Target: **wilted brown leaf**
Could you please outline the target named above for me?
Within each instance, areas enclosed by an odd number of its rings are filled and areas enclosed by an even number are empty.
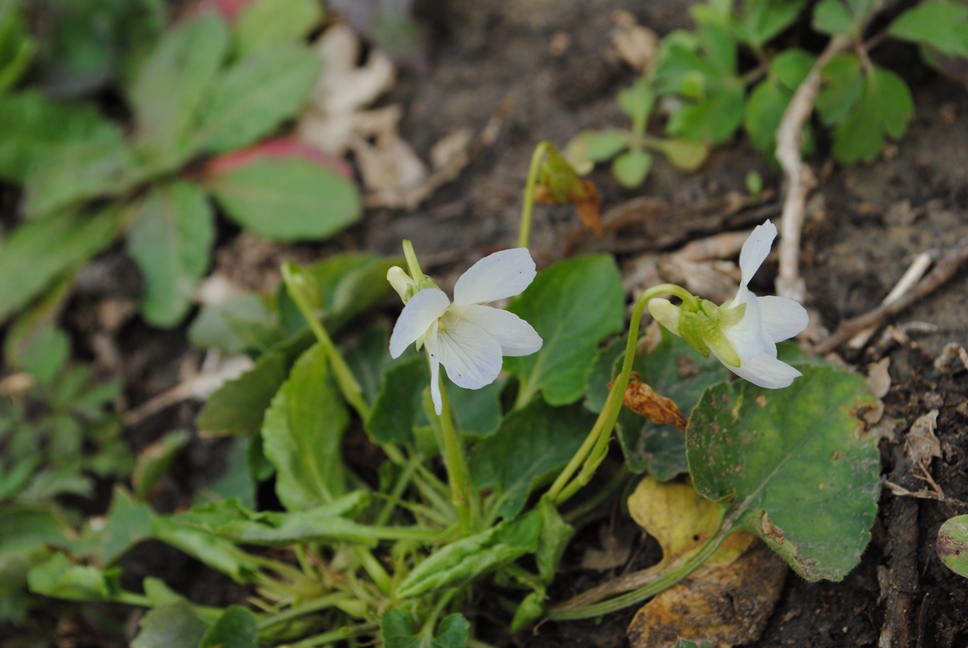
[[[680,432],[684,432],[687,424],[687,420],[672,400],[657,393],[647,384],[642,381],[639,373],[633,372],[625,391],[624,400],[625,406],[657,424],[674,424]]]
[[[632,648],[653,648],[674,646],[678,637],[708,642],[718,648],[725,648],[754,641],[759,638],[781,592],[787,568],[785,564],[767,545],[757,540],[736,560],[728,564],[706,565],[681,583],[657,596],[638,611],[628,629],[628,635]]]

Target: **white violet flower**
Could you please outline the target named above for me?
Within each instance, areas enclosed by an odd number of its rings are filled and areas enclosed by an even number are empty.
[[[477,262],[460,277],[455,285],[453,303],[440,289],[426,281],[415,281],[399,268],[388,271],[388,279],[406,303],[391,335],[389,349],[391,356],[396,359],[413,343],[427,348],[431,367],[431,391],[436,413],[441,415],[442,405],[439,382],[439,366],[443,364],[451,381],[463,388],[479,389],[493,382],[502,370],[502,356],[526,356],[538,351],[543,341],[532,326],[513,313],[483,304],[520,294],[536,276],[535,263],[526,247],[495,252]]]
[[[790,338],[801,332],[808,324],[808,315],[803,306],[793,300],[775,296],[758,297],[748,289],[748,283],[766,258],[777,233],[775,225],[769,220],[754,229],[742,248],[739,261],[742,279],[736,296],[719,307],[705,300],[697,300],[698,308],[675,306],[666,299],[652,299],[649,304],[649,309],[654,318],[673,333],[682,337],[705,356],[710,352],[734,373],[752,383],[765,388],[780,388],[789,386],[801,373],[790,365],[778,360],[776,343]]]

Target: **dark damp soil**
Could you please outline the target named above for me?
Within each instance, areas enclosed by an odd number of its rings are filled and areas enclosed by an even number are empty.
[[[627,11],[660,34],[692,25],[683,3],[666,0],[455,0],[451,3],[417,2],[428,29],[434,65],[425,76],[404,76],[387,100],[405,106],[401,133],[424,157],[435,142],[460,127],[478,132],[507,99],[514,102],[493,144],[485,148],[461,175],[413,211],[371,209],[360,227],[322,246],[263,247],[223,232],[224,251],[250,286],[272,285],[279,259],[307,260],[342,247],[397,255],[401,239],[413,239],[420,255],[439,260],[435,271],[445,275],[516,239],[521,197],[533,148],[543,138],[561,146],[581,129],[606,127],[623,122],[614,95],[636,77],[608,48],[614,10]],[[884,490],[871,542],[860,565],[840,583],[808,583],[791,572],[761,638],[751,647],[916,646],[968,646],[968,582],[943,567],[934,550],[939,525],[951,516],[968,512],[958,501],[968,501],[968,378],[962,366],[938,369],[934,362],[947,343],[968,344],[968,271],[962,270],[949,283],[893,320],[905,332],[886,344],[878,334],[867,350],[844,359],[864,374],[871,363],[890,357],[891,386],[884,399],[887,419],[895,421],[894,433],[881,442],[883,477],[912,492],[928,487],[920,468],[912,465],[904,451],[904,435],[915,418],[939,409],[937,432],[943,454],[927,468],[947,501],[901,497]],[[801,263],[810,306],[828,329],[879,304],[917,253],[947,248],[968,237],[968,91],[919,64],[913,51],[889,49],[884,54],[912,85],[918,113],[905,138],[874,164],[845,168],[827,163],[824,140],[809,161],[820,177],[804,232]],[[775,196],[782,179],[777,169],[738,138],[716,149],[699,173],[680,174],[658,157],[651,177],[637,190],[622,189],[604,169],[591,174],[607,209],[644,195],[665,206],[644,218],[641,229],[662,235],[636,242],[638,253],[675,249],[698,232],[712,235],[731,222],[709,205],[725,204],[731,192],[743,192],[746,173],[757,170]],[[160,334],[133,320],[116,332],[128,400],[133,406],[177,382],[181,362],[194,355],[180,330]],[[546,623],[533,634],[509,638],[496,622],[499,613],[480,603],[480,638],[496,645],[537,647],[625,646],[633,609],[586,622]],[[139,578],[155,574],[199,603],[223,605],[244,600],[245,594],[225,579],[214,578],[192,560],[155,543],[133,552],[124,566]],[[623,533],[613,514],[589,521],[570,548],[553,593],[562,599],[655,560],[656,548],[634,531],[629,562],[608,570],[581,570],[583,552],[598,547],[609,533]],[[166,479],[167,506],[175,507],[224,465],[225,443],[197,440]],[[558,258],[576,227],[569,208],[538,207],[533,238],[534,255],[544,264]],[[139,449],[175,427],[189,427],[197,408],[180,404],[131,429],[131,441]],[[84,309],[113,295],[95,292],[77,297],[68,317],[82,340],[93,334]],[[99,626],[77,622],[71,645],[113,645],[99,641]],[[630,260],[621,236],[610,239],[620,263]],[[133,272],[117,254],[97,262],[121,264],[111,277]],[[137,292],[136,276],[117,289],[126,299]],[[570,42],[562,52],[552,53],[549,45],[564,34]]]

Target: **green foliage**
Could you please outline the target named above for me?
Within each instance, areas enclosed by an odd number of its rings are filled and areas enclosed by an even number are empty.
[[[690,7],[697,28],[672,32],[663,38],[656,58],[633,85],[619,94],[619,107],[633,122],[630,130],[610,128],[580,133],[568,146],[569,158],[576,167],[588,171],[594,163],[612,160],[612,173],[621,184],[634,188],[645,180],[653,163],[649,151],[661,151],[679,170],[696,170],[705,160],[709,147],[726,142],[742,125],[755,149],[772,156],[776,145],[775,134],[793,95],[816,65],[816,53],[788,45],[779,38],[799,19],[806,5],[802,0],[710,1]],[[881,6],[872,0],[824,0],[814,5],[811,17],[813,30],[853,45],[855,53],[837,55],[820,70],[824,83],[815,107],[822,123],[832,131],[834,160],[846,164],[874,161],[889,139],[900,140],[914,115],[913,100],[906,84],[897,74],[872,64],[869,51],[888,36],[918,44],[926,61],[932,65],[938,55],[968,58],[968,8],[954,2],[925,2],[900,14],[883,32],[868,37],[867,30]],[[665,99],[668,117],[664,125],[666,138],[655,137],[645,132],[656,99]],[[800,146],[808,153],[814,146],[814,137],[808,120],[804,123]]]
[[[920,44],[936,50],[947,55],[968,58],[968,7],[954,2],[934,2],[921,4],[904,12],[893,21],[888,29],[888,33],[895,38]]]
[[[588,370],[595,357],[598,343],[609,335],[618,332],[623,324],[621,280],[613,259],[605,256],[586,256],[558,263],[542,272],[508,309],[529,322],[543,339],[543,346],[537,353],[525,357],[505,359],[504,368],[521,380],[517,403],[526,404],[540,391],[545,401],[553,406],[573,403],[584,394]]]
[[[470,470],[475,488],[494,491],[495,501],[490,504],[495,516],[505,519],[514,519],[524,507],[528,496],[537,486],[558,472],[575,453],[594,422],[594,418],[576,407],[552,407],[537,399],[524,408],[507,416],[496,434],[475,445],[469,457]]]
[[[92,494],[94,476],[126,477],[130,471],[133,461],[121,436],[120,424],[110,410],[110,406],[119,389],[117,381],[96,382],[89,367],[68,362],[69,346],[65,335],[56,329],[47,328],[31,338],[17,359],[27,381],[27,388],[13,398],[6,395],[0,403],[0,447],[3,451],[0,463],[0,506],[12,504],[45,503],[60,495],[69,494],[85,497]]]
[[[764,390],[743,381],[709,387],[691,417],[686,434],[688,464],[696,489],[706,497],[729,507],[729,517],[736,526],[758,535],[804,578],[813,581],[821,579],[841,580],[858,562],[870,539],[870,528],[876,514],[880,485],[880,464],[876,435],[865,430],[856,413],[875,402],[863,377],[830,366],[800,365],[803,376],[797,379],[797,390]]]
[[[142,311],[148,322],[164,328],[178,324],[188,310],[195,287],[208,267],[214,233],[213,215],[206,193],[210,193],[231,218],[258,234],[277,239],[325,238],[357,221],[362,209],[355,185],[319,162],[298,152],[272,149],[233,153],[258,142],[298,114],[316,80],[322,62],[299,39],[320,20],[319,4],[305,0],[289,0],[284,14],[276,1],[251,4],[233,30],[215,13],[205,12],[187,18],[160,35],[153,22],[162,8],[160,0],[110,1],[92,22],[93,4],[85,2],[51,11],[54,45],[93,76],[77,75],[80,87],[116,72],[128,82],[123,90],[134,121],[129,137],[85,104],[55,101],[31,90],[0,96],[0,176],[24,185],[24,211],[32,221],[16,229],[0,248],[0,270],[27,277],[0,300],[0,320],[36,297],[41,291],[110,244],[120,233],[120,222],[108,231],[94,226],[112,218],[129,225],[128,248],[146,278]],[[119,40],[84,39],[93,22],[105,24]],[[206,173],[189,172],[188,166],[202,156],[233,152],[209,162]],[[54,241],[54,249],[37,249],[36,241]],[[0,57],[5,43],[0,19]],[[54,52],[51,70],[58,70]],[[123,62],[113,60],[123,52]]]
[[[36,42],[28,33],[23,11],[20,2],[16,0],[4,0],[0,5],[0,95],[15,84],[27,69],[36,52],[37,46]]]
[[[466,618],[459,614],[450,614],[442,620],[435,636],[428,636],[425,632],[418,635],[412,634],[410,621],[405,613],[399,610],[389,610],[380,616],[380,634],[386,648],[464,648],[468,641],[470,625]]]
[[[332,501],[345,492],[345,479],[339,449],[342,436],[348,423],[348,414],[331,380],[326,352],[318,343],[303,354],[292,369],[289,378],[278,391],[265,415],[261,432],[264,452],[277,469],[276,491],[281,501],[288,510],[303,510]]]
[[[485,531],[456,541],[439,549],[417,566],[401,583],[397,590],[397,595],[405,599],[436,591],[466,584],[477,578],[536,550],[541,527],[541,518],[535,510],[513,521],[504,521]]]

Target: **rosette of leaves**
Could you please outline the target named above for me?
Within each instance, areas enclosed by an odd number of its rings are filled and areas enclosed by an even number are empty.
[[[216,13],[203,13],[184,20],[163,35],[146,55],[131,83],[122,90],[134,120],[130,133],[105,118],[91,105],[56,101],[33,89],[0,97],[0,178],[23,185],[25,222],[0,243],[0,271],[7,287],[0,296],[0,321],[26,305],[56,279],[67,274],[125,235],[127,249],[140,268],[145,282],[141,310],[147,321],[158,326],[176,325],[190,308],[193,289],[208,267],[215,236],[215,200],[226,216],[250,231],[274,240],[321,239],[355,222],[362,212],[356,186],[318,154],[288,140],[256,145],[299,112],[314,86],[322,62],[301,40],[321,19],[317,3],[300,0],[255,0],[230,25]],[[264,12],[267,5],[275,7],[263,29],[253,30],[246,14]],[[295,11],[304,5],[315,10]]]
[[[649,135],[646,131],[649,119],[655,104],[655,94],[648,77],[642,77],[630,87],[623,89],[618,96],[618,107],[632,120],[630,129],[607,129],[600,131],[584,131],[569,144],[567,156],[580,172],[590,170],[592,163],[611,161],[611,170],[618,183],[630,188],[639,186],[648,175],[652,167],[652,151],[658,151],[665,155],[674,166],[685,171],[697,170],[704,160],[708,151],[705,145],[678,138],[665,139]]]

